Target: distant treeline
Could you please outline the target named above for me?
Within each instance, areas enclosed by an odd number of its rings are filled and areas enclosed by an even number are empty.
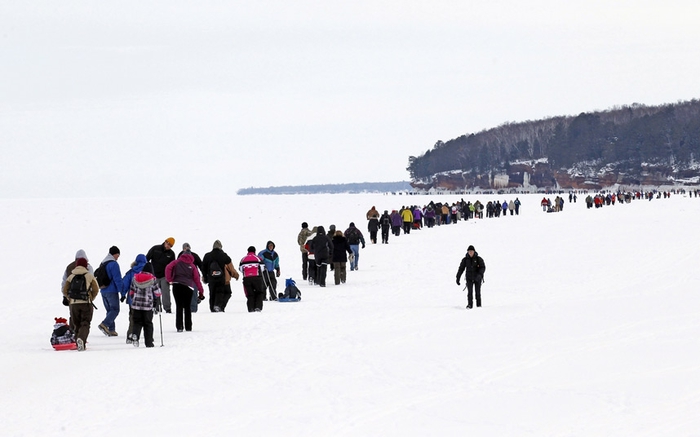
[[[261,188],[249,188],[239,189],[236,194],[240,195],[267,194],[308,194],[331,193],[362,193],[375,192],[379,193],[388,192],[413,191],[413,189],[407,181],[399,182],[370,182],[358,183],[336,184],[313,185],[293,186],[285,186]]]
[[[446,142],[439,141],[421,156],[410,156],[407,169],[413,181],[425,180],[436,174],[456,170],[483,174],[489,172],[506,170],[514,162],[546,158],[553,169],[571,168],[574,164],[582,162],[596,162],[602,167],[609,163],[616,163],[618,169],[628,168],[632,171],[639,171],[642,163],[681,165],[690,164],[700,156],[700,101],[694,100],[658,106],[635,105],[615,107],[606,111],[585,113],[575,116],[561,116],[540,120],[506,124],[476,133],[464,135]]]

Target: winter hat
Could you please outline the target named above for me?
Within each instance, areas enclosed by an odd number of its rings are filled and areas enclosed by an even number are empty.
[[[76,261],[76,266],[81,266],[87,268],[88,264],[88,263],[87,259],[83,258],[78,258]]]
[[[467,251],[474,250],[475,252],[475,249],[473,245],[470,245],[467,250]]]
[[[56,324],[67,324],[67,320],[65,318],[61,317],[56,317],[55,320]]]
[[[191,247],[190,244],[186,242],[187,243],[183,243],[182,249],[184,250],[182,251],[191,251]]]
[[[222,249],[222,242],[221,244],[220,240],[216,240],[213,244],[213,249]]]
[[[354,222],[350,222],[349,227],[355,227],[355,226]]]
[[[249,248],[247,249],[249,253],[255,253],[256,251],[255,247],[253,246],[249,246],[251,247],[247,247]]]
[[[305,229],[308,228],[308,224],[307,222],[303,222],[301,226]]]
[[[86,255],[85,251],[82,249],[81,249],[77,251],[75,257],[76,261],[79,258],[83,258],[89,261],[88,257]]]
[[[120,254],[120,251],[118,247],[114,246],[112,246],[111,248],[110,246],[109,253],[111,255]]]
[[[175,243],[175,239],[173,237],[169,237],[165,239],[165,243],[166,242],[172,247],[173,247]]]
[[[154,273],[152,264],[149,262],[147,262],[144,266],[142,270],[142,272],[149,273],[153,274]]]

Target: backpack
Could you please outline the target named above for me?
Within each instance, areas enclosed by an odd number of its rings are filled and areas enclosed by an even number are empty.
[[[216,260],[215,260],[210,263],[209,267],[208,276],[208,282],[211,284],[221,284],[225,283],[225,273],[219,264]]]
[[[390,226],[391,224],[391,220],[389,216],[388,215],[384,215],[382,219],[382,225]]]
[[[104,288],[109,286],[111,282],[111,278],[109,276],[107,272],[106,265],[111,262],[116,262],[113,260],[111,260],[101,264],[95,271],[94,277],[97,281],[100,288]]]
[[[350,230],[349,229],[347,237],[348,243],[352,245],[356,245],[360,244],[360,238],[358,234],[358,232],[356,228],[354,228]]]
[[[76,274],[72,279],[68,291],[68,297],[75,300],[79,300],[88,301],[88,297],[87,284],[85,274]]]

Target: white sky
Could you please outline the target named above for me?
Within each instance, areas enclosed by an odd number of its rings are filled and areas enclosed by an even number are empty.
[[[242,187],[406,180],[408,156],[422,154],[438,140],[447,140],[506,122],[573,114],[630,103],[659,104],[696,98],[700,65],[700,33],[696,21],[700,7],[692,1],[539,1],[337,2],[300,1],[292,2],[161,1],[83,2],[71,1],[1,2],[0,13],[0,197],[158,194],[168,192],[191,194],[231,191]]]

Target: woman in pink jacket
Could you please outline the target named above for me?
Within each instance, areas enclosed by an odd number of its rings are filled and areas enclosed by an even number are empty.
[[[187,332],[192,330],[192,315],[190,306],[193,290],[198,289],[200,301],[204,299],[203,288],[198,270],[194,265],[194,258],[191,253],[185,252],[177,259],[169,263],[166,267],[165,272],[165,276],[168,282],[173,285],[172,290],[176,305],[176,326],[177,332],[183,332],[183,315],[184,317],[184,328]]]

